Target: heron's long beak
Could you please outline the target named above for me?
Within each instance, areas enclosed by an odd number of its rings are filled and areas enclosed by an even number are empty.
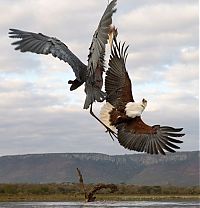
[[[117,37],[118,33],[117,28],[116,29],[114,25],[111,25],[110,28],[108,36],[109,34],[109,44],[111,49],[112,47],[112,45],[114,37]]]

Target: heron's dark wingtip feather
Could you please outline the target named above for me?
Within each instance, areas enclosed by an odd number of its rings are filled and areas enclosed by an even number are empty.
[[[19,36],[20,30],[14,29],[13,29],[9,29],[9,32],[8,33],[10,38],[22,38]]]
[[[13,34],[15,30],[15,29],[10,28],[8,34]]]

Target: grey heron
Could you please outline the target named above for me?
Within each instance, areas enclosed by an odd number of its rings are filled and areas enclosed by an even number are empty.
[[[90,114],[96,118],[100,123],[102,123],[110,134],[114,133],[103,123],[96,117],[92,110],[92,105],[94,101],[100,102],[105,101],[106,93],[102,91],[103,80],[102,75],[104,71],[104,63],[105,47],[108,41],[109,37],[115,29],[113,30],[112,22],[112,18],[113,14],[116,10],[116,6],[117,0],[112,0],[107,6],[100,20],[98,27],[94,33],[90,47],[89,46],[88,64],[86,65],[62,42],[56,38],[47,36],[40,33],[36,33],[24,31],[16,29],[10,29],[9,36],[11,38],[16,38],[21,39],[17,41],[12,43],[12,45],[16,45],[15,50],[19,50],[22,52],[30,52],[40,54],[51,54],[55,57],[57,57],[61,60],[68,63],[72,68],[76,78],[75,80],[69,80],[68,83],[71,84],[70,90],[75,90],[85,82],[85,89],[86,97],[83,109],[88,109],[90,106]]]

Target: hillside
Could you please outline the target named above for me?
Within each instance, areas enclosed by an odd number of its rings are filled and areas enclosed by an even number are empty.
[[[108,183],[129,183],[141,185],[166,185],[191,186],[199,184],[199,158],[200,154],[197,152],[180,152],[172,154],[168,154],[165,156],[155,156],[144,154],[118,155],[112,156],[95,153],[62,153],[40,154],[19,155],[13,156],[4,156],[0,157],[0,183],[49,183],[54,182],[58,183],[65,182],[78,182],[76,170],[77,166],[82,172],[86,183],[97,183],[101,182]]]

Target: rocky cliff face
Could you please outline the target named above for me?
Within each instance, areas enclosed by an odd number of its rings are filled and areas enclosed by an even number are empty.
[[[97,183],[101,182],[108,183],[130,183],[144,185],[165,185],[169,184],[174,185],[190,186],[199,184],[199,152],[178,152],[180,153],[168,154],[165,156],[155,156],[144,154],[121,155],[111,156],[103,154],[93,153],[67,153],[26,155],[6,156],[0,157],[0,183],[43,183],[58,182],[56,183],[65,182],[78,182],[76,170],[77,166],[82,171],[86,183]]]

